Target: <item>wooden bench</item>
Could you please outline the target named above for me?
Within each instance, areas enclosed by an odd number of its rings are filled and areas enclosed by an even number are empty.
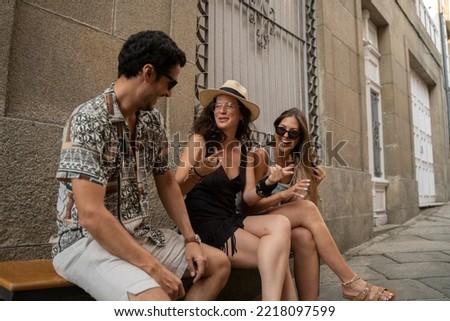
[[[19,261],[12,261],[0,262],[0,300],[16,301],[25,300],[39,301],[46,300],[93,300],[93,298],[82,289],[71,283],[58,275],[54,269],[50,259],[43,259],[39,260]],[[260,292],[260,280],[258,270],[237,269],[233,269],[227,284],[217,299],[218,300],[253,300],[258,299]],[[183,281],[186,288],[190,287],[190,281],[187,279]]]
[[[12,261],[0,262],[0,300],[31,300],[35,301],[50,300],[93,300],[85,291],[61,277],[54,270],[51,259],[42,259],[40,260],[18,261]]]

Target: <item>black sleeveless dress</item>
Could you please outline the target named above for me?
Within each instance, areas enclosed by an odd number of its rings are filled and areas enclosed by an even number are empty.
[[[241,156],[240,167],[238,176],[230,180],[227,176],[222,166],[212,173],[204,177],[201,182],[194,187],[186,196],[185,201],[191,223],[195,232],[200,235],[202,242],[225,251],[229,255],[229,250],[227,245],[227,241],[231,236],[231,254],[233,255],[236,251],[236,241],[234,233],[238,228],[244,228],[243,222],[244,216],[237,213],[236,202],[236,194],[241,191],[245,185],[246,157],[246,149],[244,144],[241,149]]]

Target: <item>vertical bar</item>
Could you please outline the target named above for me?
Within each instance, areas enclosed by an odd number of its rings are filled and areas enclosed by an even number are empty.
[[[229,49],[231,52],[231,62],[230,62],[232,73],[231,72],[231,77],[235,79],[236,77],[234,72],[235,70],[235,48],[239,48],[239,44],[238,46],[233,46],[235,36],[234,29],[235,28],[234,23],[235,19],[234,10],[234,0],[231,0],[231,4],[230,13],[231,17],[230,30],[230,39]],[[241,81],[240,79],[237,80]]]
[[[242,74],[242,67],[241,69],[242,64],[241,62],[243,57],[242,56],[242,14],[242,6],[239,2],[238,7],[239,5],[239,33],[238,31],[239,39],[239,46],[238,44],[239,52],[239,60],[238,58],[239,64],[238,68],[239,72],[239,78],[241,82],[243,77]]]
[[[246,33],[245,34],[245,43],[246,49],[245,53],[246,61],[246,66],[247,84],[251,83],[250,82],[249,69],[249,61],[250,57],[249,52],[250,45],[249,44],[250,39],[249,34],[250,30],[249,19],[249,11],[248,7],[245,7],[246,12],[245,17],[246,28],[245,29]]]
[[[222,0],[222,29],[223,31],[221,37],[222,35],[222,73],[221,75],[220,84],[223,84],[226,77],[225,78],[226,66],[226,27],[228,24],[226,20],[226,0]],[[219,85],[219,82],[215,84]]]

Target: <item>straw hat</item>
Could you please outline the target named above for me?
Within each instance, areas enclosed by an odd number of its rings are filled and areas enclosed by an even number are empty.
[[[199,94],[199,100],[201,104],[205,107],[209,105],[218,95],[224,94],[232,96],[239,100],[245,106],[251,111],[250,121],[255,121],[258,117],[260,112],[260,108],[254,103],[248,100],[248,94],[247,89],[238,82],[234,80],[227,80],[219,89],[215,89],[211,88],[203,90]]]

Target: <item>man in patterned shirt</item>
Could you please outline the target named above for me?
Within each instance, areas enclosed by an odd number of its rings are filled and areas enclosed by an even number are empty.
[[[190,224],[182,195],[168,163],[168,146],[162,115],[153,107],[159,97],[170,97],[180,70],[186,63],[185,55],[165,33],[158,31],[143,31],[133,35],[125,42],[119,55],[118,78],[105,92],[75,109],[65,127],[57,177],[60,182],[57,207],[57,234],[52,238],[53,248],[53,265],[59,274],[82,288],[97,300],[175,300],[183,297],[187,300],[209,300],[215,298],[226,283],[230,270],[229,260],[223,252],[201,243]],[[149,210],[149,184],[147,180],[152,173],[162,204],[182,235],[168,228],[156,228],[152,223],[152,214]],[[186,294],[181,279],[184,275],[193,277],[193,284]]]

